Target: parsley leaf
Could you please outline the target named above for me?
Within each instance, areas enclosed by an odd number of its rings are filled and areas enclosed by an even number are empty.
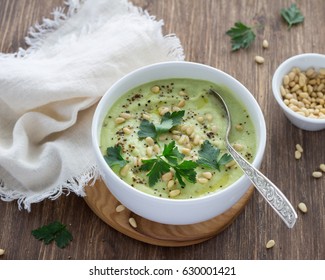
[[[292,25],[300,23],[304,21],[304,17],[299,9],[296,5],[297,4],[292,4],[289,8],[285,9],[281,9],[281,14],[282,16],[288,24],[289,26],[289,30],[292,26]]]
[[[143,120],[141,121],[138,133],[139,138],[142,139],[148,137],[150,137],[154,139],[157,139],[159,135],[160,135],[167,132],[173,127],[180,124],[185,113],[185,112],[186,111],[182,110],[180,111],[176,111],[172,113],[168,112],[165,114],[163,116],[160,124],[155,125],[147,120]]]
[[[128,161],[123,158],[121,154],[122,149],[120,145],[117,145],[113,147],[108,147],[106,151],[106,155],[104,155],[104,158],[107,163],[110,167],[117,165],[118,165],[121,167],[125,166],[128,162]]]
[[[149,178],[149,186],[151,187],[155,185],[164,173],[166,173],[170,171],[170,165],[160,157],[155,158],[157,159],[142,160],[142,165],[139,170],[144,170],[146,171],[151,170],[146,174]]]
[[[50,243],[54,240],[59,248],[63,248],[66,247],[73,238],[71,234],[66,228],[66,226],[57,221],[55,221],[55,222],[39,228],[32,231],[32,235],[37,239],[39,240],[43,240],[45,244],[49,244]]]
[[[174,140],[172,142],[164,146],[164,149],[162,155],[159,155],[155,158],[147,160],[142,160],[142,165],[139,170],[150,171],[146,174],[149,178],[149,186],[151,187],[155,185],[161,177],[164,174],[168,172],[172,169],[175,171],[175,177],[179,182],[181,186],[185,186],[185,183],[182,178],[184,178],[190,182],[195,183],[196,181],[196,175],[195,168],[197,167],[197,163],[190,160],[183,161],[184,155],[179,152]]]
[[[247,26],[241,22],[236,22],[234,26],[225,33],[231,37],[232,51],[235,51],[241,49],[239,48],[244,48],[244,49],[248,48],[255,39],[256,36],[252,29],[252,27]]]
[[[220,154],[220,149],[219,149],[215,147],[207,140],[205,140],[201,147],[201,148],[198,153],[199,153],[199,158],[196,163],[200,166],[208,168],[216,169],[220,172],[220,166],[224,165],[231,161],[232,159],[231,155],[226,153],[222,155],[220,159],[218,159]]]

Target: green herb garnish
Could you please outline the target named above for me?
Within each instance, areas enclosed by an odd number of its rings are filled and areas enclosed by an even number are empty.
[[[172,169],[175,171],[175,176],[182,187],[186,185],[182,178],[184,178],[190,182],[195,183],[196,181],[196,173],[194,169],[197,167],[197,163],[190,160],[183,161],[184,155],[180,153],[175,145],[175,141],[173,141],[167,145],[165,145],[162,155],[159,155],[152,159],[142,160],[142,165],[139,170],[148,171],[147,175],[149,178],[149,186],[151,187],[155,185],[161,177],[164,174],[168,172]]]
[[[32,231],[32,235],[37,239],[39,240],[43,240],[45,244],[49,244],[50,243],[54,240],[59,248],[63,248],[66,247],[73,238],[71,234],[66,228],[66,226],[57,221],[56,221],[52,223],[41,227]]]
[[[113,147],[108,147],[106,151],[106,155],[104,155],[104,158],[107,163],[110,167],[117,165],[118,165],[121,167],[125,166],[128,162],[128,161],[123,158],[121,154],[122,150],[121,146],[119,145],[117,145]]]
[[[289,30],[292,26],[292,25],[300,23],[304,21],[304,17],[299,9],[296,5],[297,4],[292,4],[289,8],[285,9],[281,9],[281,14],[282,16],[288,24],[289,26]]]
[[[158,136],[160,135],[167,132],[172,128],[175,126],[180,124],[185,113],[185,112],[186,111],[182,110],[180,111],[176,111],[172,113],[168,112],[164,114],[161,120],[161,123],[156,125],[152,123],[147,120],[142,120],[140,124],[140,130],[138,131],[138,135],[140,139],[147,138],[145,137],[150,137],[157,141]]]
[[[245,49],[249,47],[255,39],[256,36],[254,32],[252,27],[247,26],[241,22],[236,22],[234,26],[225,33],[231,37],[232,51],[235,51],[241,49],[239,48],[243,48]]]
[[[231,155],[227,153],[223,154],[219,159],[220,151],[221,150],[215,147],[207,140],[205,140],[201,147],[200,151],[199,152],[199,159],[197,160],[197,164],[202,167],[216,169],[220,172],[220,166],[224,165],[231,161],[232,159]]]

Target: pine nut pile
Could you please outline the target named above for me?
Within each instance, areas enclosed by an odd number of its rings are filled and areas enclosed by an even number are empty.
[[[290,109],[299,114],[305,117],[312,118],[321,119],[325,119],[325,68],[321,68],[318,72],[314,68],[310,68],[303,72],[299,67],[294,67],[288,74],[283,77],[283,81],[280,89],[282,97],[284,102]]]

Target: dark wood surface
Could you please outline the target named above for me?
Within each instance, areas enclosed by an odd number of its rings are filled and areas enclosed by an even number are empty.
[[[61,197],[54,201],[46,200],[32,206],[31,213],[18,210],[16,202],[0,202],[0,248],[5,249],[5,253],[0,260],[11,259],[295,259],[325,259],[325,176],[319,179],[312,178],[311,174],[320,164],[325,162],[325,130],[318,132],[308,132],[297,129],[287,121],[272,96],[271,85],[272,75],[279,64],[290,56],[305,52],[325,53],[325,0],[296,1],[305,17],[305,23],[295,26],[290,31],[280,15],[280,8],[291,6],[292,1],[214,0],[134,0],[133,3],[147,10],[158,19],[163,19],[165,23],[164,32],[176,34],[180,39],[185,50],[186,60],[207,64],[218,68],[232,75],[247,87],[257,99],[265,116],[267,128],[267,146],[264,160],[261,169],[284,192],[295,207],[302,201],[306,203],[309,211],[305,214],[298,212],[298,221],[294,229],[288,229],[256,191],[244,210],[232,225],[212,239],[196,245],[181,247],[162,247],[146,244],[128,237],[109,227],[93,213],[82,198],[72,194]],[[44,17],[50,17],[50,13],[55,7],[63,5],[64,0],[0,0],[0,52],[14,52],[19,47],[25,47],[24,38],[29,27]],[[64,249],[59,249],[53,244],[46,246],[32,237],[31,230],[57,219],[67,225],[74,238],[72,243]],[[249,49],[231,53],[230,38],[224,34],[238,19],[250,25],[258,25],[257,36],[254,43]],[[300,143],[304,149],[303,158],[298,161],[294,159],[295,143]],[[266,62],[261,66],[254,62],[255,55],[262,55]],[[276,245],[271,249],[265,249],[265,243],[270,239],[275,239]],[[262,39],[267,39],[270,45],[268,50],[262,49]]]

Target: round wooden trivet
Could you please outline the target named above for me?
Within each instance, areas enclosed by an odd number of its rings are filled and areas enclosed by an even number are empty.
[[[103,182],[99,180],[91,187],[86,187],[86,192],[85,201],[95,214],[106,223],[118,231],[130,237],[143,242],[155,245],[163,246],[178,247],[196,244],[207,240],[218,234],[231,224],[234,220],[241,212],[253,194],[254,188],[251,186],[244,196],[234,206],[224,213],[209,220],[204,222],[188,225],[170,225],[154,222],[141,217],[126,209],[121,212],[116,212],[116,207],[120,204],[110,192]],[[135,220],[138,226],[135,228],[130,225],[129,220],[132,216]]]

